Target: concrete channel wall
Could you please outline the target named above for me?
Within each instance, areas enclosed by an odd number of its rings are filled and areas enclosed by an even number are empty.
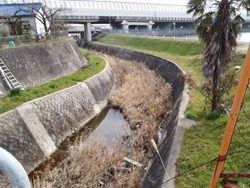
[[[174,151],[179,149],[175,147],[180,147],[180,142],[178,142],[178,146],[173,142],[180,134],[178,133],[184,129],[178,129],[177,125],[180,114],[179,112],[180,106],[183,106],[183,94],[187,95],[186,90],[184,92],[184,83],[182,79],[182,75],[186,73],[177,65],[169,60],[153,55],[145,53],[127,49],[116,47],[84,42],[85,41],[78,41],[78,46],[82,47],[100,52],[120,58],[125,59],[131,61],[135,61],[144,63],[149,69],[157,71],[166,81],[172,85],[173,90],[172,94],[174,105],[170,116],[164,125],[167,131],[167,133],[159,148],[160,153],[165,165],[167,169],[171,168],[170,171],[173,171],[175,167],[174,163],[179,152]],[[161,183],[165,180],[169,178],[169,174],[165,173],[165,171],[158,156],[159,155],[155,155],[151,161],[151,164],[148,171],[148,175],[146,175],[143,183],[141,188],[151,188],[156,186],[161,188]],[[173,185],[169,184],[165,187],[173,188]]]
[[[61,77],[72,73],[77,71],[83,66],[87,64],[86,60],[73,39],[65,39],[67,40],[62,40],[51,42],[30,45],[4,49],[0,50],[0,58],[24,88],[42,84]],[[9,89],[4,81],[0,77],[0,91],[5,95],[8,93]]]
[[[56,150],[60,143],[73,133],[76,132],[86,124],[90,120],[100,113],[102,109],[106,106],[108,102],[107,98],[112,89],[115,84],[114,74],[108,63],[103,71],[87,80],[69,88],[62,90],[46,96],[26,103],[12,110],[0,115],[0,146],[8,151],[18,159],[28,173],[30,172],[53,153]],[[10,183],[5,175],[0,172],[0,187],[9,187]]]

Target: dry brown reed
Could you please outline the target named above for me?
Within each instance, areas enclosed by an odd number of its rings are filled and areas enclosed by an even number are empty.
[[[135,62],[130,62],[98,53],[102,56],[106,58],[117,74],[118,85],[110,98],[111,105],[121,110],[128,121],[132,129],[136,130],[133,136],[125,134],[125,138],[129,138],[133,146],[128,153],[123,150],[121,144],[114,144],[112,149],[108,149],[103,143],[101,139],[88,139],[87,143],[80,143],[71,150],[67,159],[57,167],[47,171],[41,176],[33,181],[34,188],[38,188],[42,187],[47,188],[69,188],[102,187],[117,188],[124,187],[135,188],[140,187],[144,170],[133,166],[130,174],[120,172],[124,162],[123,157],[126,156],[145,165],[153,154],[154,150],[151,144],[151,139],[158,140],[158,128],[161,121],[167,117],[167,111],[172,107],[171,92],[171,86],[167,83],[156,72],[149,70],[146,66],[141,63]]]
[[[124,162],[123,158],[127,155],[125,151],[122,148],[120,144],[113,143],[112,149],[109,149],[104,145],[102,140],[97,138],[90,138],[85,143],[81,142],[70,151],[67,159],[55,168],[48,170],[41,176],[33,180],[33,188],[41,188],[39,187],[47,188],[76,188],[99,187],[107,187],[111,188],[126,187],[136,188],[140,186],[141,176],[141,169],[138,167],[132,167],[130,174],[122,172]],[[143,156],[137,153],[133,153],[134,160],[140,161]]]
[[[135,146],[143,148],[150,157],[154,151],[150,141],[153,138],[157,143],[158,139],[158,128],[160,123],[163,119],[167,118],[167,112],[172,106],[171,90],[171,85],[165,82],[165,81],[159,74],[154,71],[148,69],[144,64],[136,62],[132,62],[101,54],[99,54],[106,58],[115,69],[118,73],[120,84],[116,90],[110,98],[111,106],[118,108],[121,110],[128,121],[132,129],[140,129],[140,134],[136,137],[134,139]]]

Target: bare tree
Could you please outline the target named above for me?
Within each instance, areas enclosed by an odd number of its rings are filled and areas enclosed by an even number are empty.
[[[39,6],[35,6],[31,4],[27,4],[27,9],[23,9],[22,11],[24,11],[28,12],[33,16],[39,21],[41,22],[44,27],[46,35],[48,32],[52,30],[55,25],[59,23],[58,18],[57,20],[56,15],[66,9],[60,8],[53,8],[49,7],[46,1],[44,1],[44,3]],[[60,23],[62,23],[61,21]]]
[[[9,28],[12,35],[18,36],[18,34],[21,34],[21,16],[17,14],[21,11],[19,10],[18,10],[13,14],[15,15],[11,15],[7,13],[4,14],[6,15],[2,16],[2,18],[5,22],[5,23]]]

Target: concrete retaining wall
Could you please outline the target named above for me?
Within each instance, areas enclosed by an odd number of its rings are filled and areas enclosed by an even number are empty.
[[[58,145],[70,135],[82,127],[86,123],[97,115],[107,104],[107,97],[115,84],[114,75],[108,63],[105,68],[101,73],[100,73],[77,85],[49,95],[26,103],[11,111],[0,115],[0,146],[14,155],[21,163],[27,172],[29,173],[56,150]],[[7,187],[8,183],[7,178],[2,177],[0,180],[0,187]]]
[[[170,116],[164,126],[167,130],[167,134],[161,144],[159,150],[166,167],[170,167],[175,166],[174,164],[176,159],[171,158],[171,161],[169,160],[172,155],[172,151],[176,149],[175,147],[180,147],[179,145],[177,146],[173,142],[174,139],[176,139],[176,130],[178,122],[179,116],[179,109],[183,99],[182,96],[184,88],[184,83],[181,75],[186,73],[177,65],[169,60],[160,57],[145,53],[122,48],[115,47],[96,44],[79,41],[78,44],[81,48],[82,47],[100,52],[120,58],[125,59],[131,61],[136,61],[144,63],[149,69],[157,71],[166,81],[172,85],[173,90],[172,94],[173,100],[175,104],[173,108]],[[150,175],[145,176],[144,181],[142,185],[143,188],[151,188],[162,183],[164,179],[168,179],[168,174],[166,174],[158,155],[155,155],[151,161],[151,165],[148,172]],[[171,185],[166,187],[172,187]]]
[[[18,47],[0,50],[0,57],[7,66],[8,68],[24,88],[42,84],[61,77],[72,73],[78,71],[81,67],[87,63],[85,58],[81,52],[73,39],[64,40],[44,43]],[[9,90],[9,89],[2,79],[0,79],[0,90],[5,96]]]

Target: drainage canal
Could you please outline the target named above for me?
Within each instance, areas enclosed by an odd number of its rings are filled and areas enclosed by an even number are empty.
[[[113,145],[112,144],[114,138],[118,142],[122,140],[122,135],[125,135],[125,133],[131,133],[131,130],[122,113],[121,112],[111,108],[105,108],[99,115],[94,118],[89,122],[80,130],[76,133],[63,142],[59,147],[59,148],[48,160],[44,162],[32,172],[28,175],[32,180],[36,176],[45,171],[46,167],[50,166],[51,167],[55,166],[66,158],[70,149],[82,138],[86,138],[85,141],[92,136],[95,137],[101,137],[108,147]]]

